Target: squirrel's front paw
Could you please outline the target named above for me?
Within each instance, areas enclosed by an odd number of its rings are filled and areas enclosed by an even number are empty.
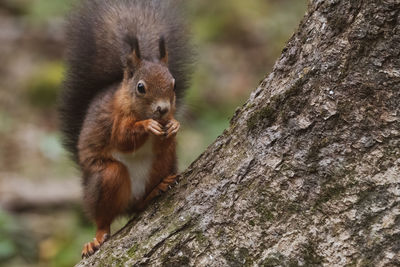
[[[166,124],[165,129],[166,127],[165,134],[167,138],[168,138],[176,134],[178,131],[180,127],[180,123],[176,120],[174,119],[172,119]]]
[[[164,135],[164,132],[162,128],[162,125],[158,122],[152,119],[149,119],[144,122],[146,131],[154,134],[155,135],[159,136]]]

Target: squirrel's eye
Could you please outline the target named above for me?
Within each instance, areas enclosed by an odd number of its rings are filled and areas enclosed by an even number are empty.
[[[138,93],[143,94],[147,93],[146,92],[144,84],[141,82],[140,81],[137,85],[137,89]]]

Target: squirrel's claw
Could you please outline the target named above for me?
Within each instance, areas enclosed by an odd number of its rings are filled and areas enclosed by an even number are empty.
[[[82,252],[81,256],[82,258],[86,258],[93,254],[94,254],[94,253],[98,248],[95,247],[94,242],[89,242],[85,244],[83,249]]]
[[[82,258],[86,258],[90,256],[96,252],[105,241],[109,238],[109,234],[104,234],[102,240],[97,240],[97,238],[94,238],[92,242],[89,242],[85,244],[83,249],[81,255]]]
[[[150,132],[158,136],[160,136],[164,134],[164,133],[154,128],[150,127],[148,128]]]
[[[154,120],[150,119],[150,120],[146,128],[147,128],[148,131],[154,134],[159,136],[164,134],[161,124]]]
[[[93,244],[95,249],[98,249],[99,248],[101,244],[98,242],[96,238],[94,238]]]
[[[180,127],[180,123],[174,119],[172,119],[166,126],[167,130],[166,131],[166,137],[168,138],[176,134],[178,131]]]

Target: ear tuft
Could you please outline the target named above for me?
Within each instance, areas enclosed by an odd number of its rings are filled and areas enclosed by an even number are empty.
[[[161,36],[159,40],[159,47],[160,57],[160,61],[166,64],[168,63],[168,54],[166,49],[165,40],[163,36]]]
[[[135,53],[137,58],[139,59],[141,58],[139,46],[139,42],[136,36],[126,36],[125,41],[129,44],[130,48],[130,54],[133,53]]]
[[[127,67],[131,68],[132,69],[136,69],[139,65],[141,62],[141,56],[139,46],[139,42],[136,36],[126,36],[125,41],[129,46],[130,48],[130,50],[127,57]]]

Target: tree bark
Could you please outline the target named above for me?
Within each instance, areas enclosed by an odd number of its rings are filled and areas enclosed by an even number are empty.
[[[246,104],[236,111],[229,128],[182,174],[178,185],[162,197],[115,235],[93,256],[80,262],[79,266],[137,266],[141,265],[192,266],[400,266],[400,130],[398,108],[400,104],[400,1],[392,0],[373,1],[369,0],[331,1],[313,0],[296,33],[292,36],[272,72],[251,95]]]

